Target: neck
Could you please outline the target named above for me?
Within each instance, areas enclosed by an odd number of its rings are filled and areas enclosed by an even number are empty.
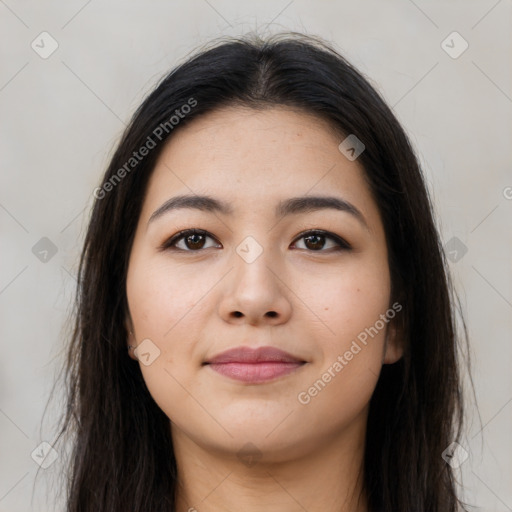
[[[365,429],[358,425],[352,425],[350,433],[345,431],[342,436],[322,440],[321,444],[316,443],[314,449],[297,457],[291,456],[265,463],[265,457],[241,461],[236,455],[216,452],[204,449],[175,427],[171,427],[180,483],[176,493],[176,512],[238,512],[242,510],[246,512],[260,511],[273,512],[368,512],[363,483],[364,439]]]

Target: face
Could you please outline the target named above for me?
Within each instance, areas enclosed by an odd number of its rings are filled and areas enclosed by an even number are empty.
[[[354,429],[363,430],[368,407],[382,364],[394,362],[402,355],[394,335],[393,318],[402,306],[391,302],[386,240],[378,209],[365,181],[361,164],[346,158],[338,149],[341,139],[326,122],[311,115],[279,107],[262,111],[238,108],[227,108],[203,116],[178,130],[164,148],[150,179],[130,256],[127,279],[128,325],[134,334],[129,344],[136,345],[141,372],[151,395],[170,420],[174,442],[184,439],[211,451],[236,453],[249,442],[262,454],[276,459],[306,454]],[[209,196],[220,204],[209,201],[169,204],[169,199],[184,196]]]

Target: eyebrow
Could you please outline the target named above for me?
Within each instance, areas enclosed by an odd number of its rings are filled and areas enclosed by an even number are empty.
[[[370,230],[362,213],[354,205],[343,199],[331,196],[299,196],[280,201],[276,207],[275,212],[276,217],[283,217],[295,214],[305,213],[327,209],[332,209],[348,213],[358,220],[369,232]],[[179,195],[169,199],[153,212],[148,222],[148,225],[158,218],[171,211],[182,209],[194,209],[207,212],[218,213],[229,216],[233,215],[234,211],[231,205],[224,201],[205,195]]]

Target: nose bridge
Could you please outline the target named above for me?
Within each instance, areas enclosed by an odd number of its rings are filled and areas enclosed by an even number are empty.
[[[256,236],[248,235],[235,248],[232,259],[233,271],[222,302],[221,313],[227,318],[238,318],[242,316],[252,323],[256,323],[271,318],[275,321],[281,321],[288,316],[291,308],[286,293],[286,288],[279,277],[280,271],[280,265],[276,258],[276,251],[259,237],[263,244],[256,240]]]
[[[256,285],[262,288],[272,289],[277,285],[276,281],[277,277],[272,269],[278,265],[275,255],[275,251],[263,240],[261,235],[248,235],[236,246],[234,255],[235,275],[235,282],[243,287],[247,286],[252,287]],[[255,237],[257,236],[260,241]]]

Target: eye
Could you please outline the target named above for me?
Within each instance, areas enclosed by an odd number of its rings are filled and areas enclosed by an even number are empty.
[[[204,240],[208,239],[215,240],[208,232],[198,229],[188,229],[179,232],[162,244],[160,250],[179,250],[187,252],[197,252],[203,249],[215,247],[215,245],[207,247]],[[301,234],[295,241],[295,245],[298,240],[304,239],[305,243],[305,249],[315,252],[326,252],[325,247],[326,240],[330,240],[335,243],[326,249],[336,250],[350,250],[351,246],[344,240],[338,236],[332,233],[320,230],[311,230]],[[177,244],[183,242],[181,247]]]
[[[351,246],[344,240],[338,236],[332,233],[320,230],[313,230],[301,234],[296,240],[304,239],[306,248],[314,252],[328,252],[325,250],[325,240],[330,240],[334,242],[334,246],[329,247],[326,249],[334,249],[335,251],[342,250],[350,250]]]
[[[161,248],[162,250],[171,249],[176,249],[188,252],[196,252],[201,249],[210,248],[205,246],[205,239],[209,238],[213,240],[213,237],[209,236],[207,232],[199,229],[186,229],[188,230],[181,231],[162,244]],[[179,247],[177,244],[183,240],[185,247]]]

